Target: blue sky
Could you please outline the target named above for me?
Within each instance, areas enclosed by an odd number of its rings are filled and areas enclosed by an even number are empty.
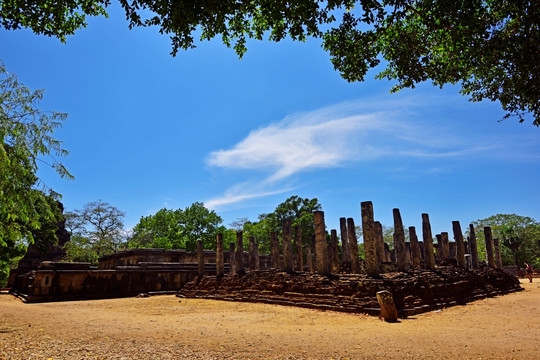
[[[114,4],[109,10],[110,18],[89,19],[89,25],[61,44],[57,39],[38,36],[28,31],[0,31],[0,56],[9,72],[14,72],[27,87],[47,90],[41,108],[69,113],[69,118],[56,134],[71,154],[62,160],[77,180],[64,181],[48,168],[41,168],[40,175],[46,184],[61,193],[67,210],[82,208],[86,203],[100,198],[126,212],[125,227],[133,227],[141,217],[152,214],[163,208],[184,208],[197,200],[216,210],[226,225],[243,216],[255,221],[258,214],[270,212],[290,195],[320,199],[329,229],[338,227],[340,217],[352,217],[360,224],[360,202],[370,200],[374,203],[375,219],[392,226],[392,208],[400,208],[404,225],[421,227],[421,213],[429,213],[434,233],[451,232],[451,221],[460,220],[464,229],[471,221],[499,213],[515,213],[540,220],[540,189],[534,181],[540,174],[540,130],[529,123],[520,124],[514,119],[498,122],[504,114],[497,103],[470,103],[451,85],[442,90],[429,84],[390,95],[391,82],[373,80],[374,70],[363,83],[347,83],[334,70],[318,39],[302,43],[249,42],[247,55],[241,60],[217,40],[198,44],[196,49],[179,52],[176,58],[170,57],[170,40],[155,29],[129,29],[123,13]]]

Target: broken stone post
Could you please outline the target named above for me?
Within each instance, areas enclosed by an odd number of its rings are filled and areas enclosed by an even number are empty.
[[[204,262],[204,256],[203,245],[202,240],[197,240],[197,248],[198,268],[198,274],[200,275],[204,275],[205,271]]]
[[[283,270],[287,272],[293,272],[293,256],[291,239],[292,223],[292,219],[284,219],[282,225],[283,223],[283,235],[282,239],[283,251],[283,260],[284,258]]]
[[[441,234],[436,234],[435,236],[437,240],[437,244],[436,245],[434,244],[436,256],[436,258],[440,260],[443,258],[442,253],[442,245]]]
[[[502,270],[502,258],[500,249],[499,244],[499,240],[500,239],[497,238],[493,239],[494,249],[494,255],[496,266],[497,268]]]
[[[433,248],[433,241],[430,223],[428,214],[424,213],[422,216],[422,223],[423,235],[425,255],[424,260],[424,265],[426,269],[435,270],[435,262]]]
[[[397,310],[394,302],[392,294],[386,290],[376,292],[377,300],[380,306],[381,310],[381,315],[385,321],[390,322],[396,322],[398,318]]]
[[[279,262],[280,252],[279,248],[279,244],[276,233],[275,232],[271,232],[270,236],[271,250],[271,267],[275,269],[277,269],[280,267]]]
[[[382,264],[382,263],[386,261],[386,255],[384,247],[384,241],[383,234],[382,225],[379,221],[375,221],[374,226],[375,226],[376,238],[376,246],[377,262],[379,266],[379,271]]]
[[[232,275],[236,275],[237,273],[236,262],[235,247],[235,243],[230,243],[229,246],[229,260],[230,274]]]
[[[421,254],[418,239],[415,228],[416,227],[412,226],[410,227],[409,228],[409,234],[411,245],[411,252],[412,262],[413,266],[418,267],[420,266]]]
[[[254,237],[249,237],[249,269],[251,270],[255,270],[256,265],[254,264],[256,263],[255,256],[255,241]]]
[[[331,231],[331,260],[331,272],[335,273],[339,273],[340,268],[339,257],[338,241],[337,236],[337,230],[333,229]]]
[[[243,251],[243,233],[242,231],[238,231],[236,235],[237,236],[236,253],[236,272],[242,276],[245,272],[244,264]]]
[[[419,245],[421,256],[422,261],[425,257],[425,248],[424,243],[423,241],[419,241]]]
[[[216,237],[216,276],[220,276],[224,274],[224,263],[223,242],[223,234],[217,234]]]
[[[457,257],[456,243],[454,242],[449,242],[449,258],[452,259],[456,260],[457,259],[456,255]]]
[[[295,231],[295,241],[297,256],[297,261],[298,271],[303,272],[304,270],[303,260],[303,256],[302,235],[301,228],[299,225],[295,225],[294,229]]]
[[[487,263],[489,267],[496,267],[495,262],[494,256],[493,245],[492,232],[491,227],[484,227],[485,240],[486,252],[486,257]]]
[[[363,233],[365,254],[366,270],[367,274],[372,277],[379,277],[379,264],[377,263],[376,244],[376,236],[374,228],[374,221],[373,206],[371,201],[361,202],[362,227]]]
[[[473,268],[479,268],[479,262],[477,246],[477,241],[476,239],[474,226],[471,223],[469,226],[470,233],[469,236],[469,244],[471,257],[472,265]]]
[[[454,236],[456,243],[457,265],[460,267],[464,268],[466,267],[465,260],[465,252],[463,235],[461,229],[461,227],[459,221],[452,221],[452,224]]]
[[[308,268],[309,273],[314,273],[314,269],[312,257],[312,248],[311,243],[308,243],[306,246],[306,257]]]
[[[345,264],[344,268],[350,268],[351,257],[350,252],[350,247],[348,239],[348,233],[346,219],[347,218],[343,217],[341,218],[340,219],[340,233],[342,245],[342,263]]]
[[[398,271],[405,272],[409,270],[409,264],[407,260],[407,249],[405,243],[405,238],[403,226],[401,217],[399,209],[395,208],[393,209],[394,227],[394,234],[393,238],[394,244],[394,248],[396,252],[396,263]]]
[[[351,260],[351,273],[360,273],[360,265],[358,249],[358,243],[356,235],[355,226],[353,218],[347,218],[348,239],[349,241]]]
[[[447,232],[442,232],[441,235],[442,255],[443,259],[449,259],[450,257],[449,237]]]
[[[324,218],[324,212],[320,211],[314,211],[315,240],[316,268],[317,273],[325,275],[329,274],[329,269],[328,252],[326,238],[326,232]]]

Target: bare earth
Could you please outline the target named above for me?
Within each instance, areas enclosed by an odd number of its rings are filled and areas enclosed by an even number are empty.
[[[25,304],[8,294],[0,293],[0,359],[268,359],[507,359],[540,359],[540,279],[534,279],[534,283],[522,282],[524,291],[416,316],[391,324],[370,316],[268,305],[177,298],[173,296],[33,304]]]

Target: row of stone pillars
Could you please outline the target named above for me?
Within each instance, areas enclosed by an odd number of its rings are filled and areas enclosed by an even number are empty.
[[[306,255],[308,271],[323,274],[337,273],[341,271],[360,274],[362,268],[358,252],[358,245],[353,218],[340,218],[340,226],[342,246],[341,262],[339,256],[339,250],[336,230],[330,230],[330,244],[327,243],[324,212],[317,210],[314,214],[315,233],[311,243],[306,245]],[[394,227],[394,252],[395,264],[398,271],[408,271],[412,267],[423,267],[434,271],[436,263],[432,233],[428,214],[422,214],[422,231],[423,243],[418,240],[415,227],[409,227],[410,243],[406,243],[403,225],[399,209],[393,209]],[[383,264],[391,261],[388,248],[383,239],[382,224],[374,219],[372,202],[361,202],[362,225],[365,255],[365,272],[375,278],[381,273]],[[464,241],[460,223],[454,220],[452,224],[455,243],[449,241],[447,232],[435,235],[438,239],[436,248],[438,260],[455,259],[459,267],[477,268],[480,266],[475,233],[473,225],[469,225],[470,234],[468,242]],[[294,271],[292,219],[284,219],[282,243],[283,251],[283,263],[280,267],[280,256],[279,243],[276,232],[272,232],[270,238],[272,268],[281,268],[286,271]],[[232,274],[243,274],[245,270],[243,252],[243,234],[240,230],[237,234],[236,245],[232,242],[229,249],[230,259],[230,270]],[[502,268],[501,257],[498,239],[492,239],[491,227],[485,227],[484,231],[488,266]],[[304,271],[301,227],[295,225],[294,232],[297,270]],[[258,244],[250,236],[248,264],[250,270],[259,270],[260,265]],[[216,273],[221,276],[224,272],[223,235],[218,234],[216,241]],[[199,274],[204,274],[204,260],[202,243],[199,239],[197,244],[199,265]]]

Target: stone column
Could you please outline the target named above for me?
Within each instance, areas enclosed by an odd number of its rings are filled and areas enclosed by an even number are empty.
[[[255,270],[260,270],[260,264],[259,249],[259,245],[260,244],[256,243],[254,245],[254,252],[255,266]]]
[[[358,249],[358,244],[356,235],[355,226],[353,218],[347,218],[348,239],[349,241],[351,260],[351,273],[360,273],[360,265]]]
[[[384,246],[384,242],[382,225],[379,221],[375,221],[374,226],[375,224],[376,240],[376,248],[377,262],[380,270],[382,263],[387,261],[386,258],[386,254]]]
[[[471,223],[469,226],[470,233],[469,236],[469,244],[472,263],[472,267],[475,268],[479,268],[479,262],[477,245],[477,241],[476,239],[474,226]]]
[[[276,233],[275,232],[271,232],[270,236],[271,250],[271,267],[275,269],[276,269],[280,268],[279,259],[280,255],[279,244]]]
[[[229,261],[230,273],[231,275],[235,275],[237,274],[236,261],[235,247],[235,243],[230,243],[229,246]]]
[[[393,209],[394,227],[394,233],[393,238],[394,244],[394,248],[396,252],[396,263],[398,271],[405,272],[409,270],[409,262],[408,264],[407,259],[404,230],[401,217],[399,209],[395,208]]]
[[[315,236],[316,269],[317,273],[325,275],[329,274],[329,268],[328,253],[326,237],[326,232],[324,218],[324,212],[320,211],[315,211],[314,214]]]
[[[446,232],[442,232],[441,235],[442,255],[443,259],[449,259],[450,257],[449,238],[448,233]]]
[[[434,244],[436,259],[442,259],[442,253],[441,238],[441,234],[436,234],[435,236],[437,240],[437,244]]]
[[[236,235],[237,236],[236,253],[236,270],[238,274],[242,275],[245,273],[243,252],[243,233],[242,231],[238,231]]]
[[[297,256],[297,263],[299,273],[304,271],[303,259],[303,255],[302,236],[301,228],[299,225],[295,225],[294,229],[295,235],[295,241]]]
[[[309,273],[314,273],[313,259],[312,256],[312,247],[310,243],[309,242],[306,246],[306,259]]]
[[[220,276],[224,274],[224,264],[223,243],[223,234],[217,234],[216,237],[216,276]]]
[[[331,231],[331,255],[332,253],[331,260],[331,272],[335,273],[339,273],[340,268],[339,257],[339,252],[337,234],[337,230],[333,229]]]
[[[374,221],[373,206],[371,201],[361,202],[362,225],[364,241],[364,245],[366,260],[366,271],[369,276],[374,277],[379,277],[379,264],[377,263],[376,244],[376,239],[374,227]]]
[[[455,242],[449,242],[449,258],[452,259],[457,260],[457,247]]]
[[[388,244],[386,243],[384,243],[385,258],[385,262],[387,262],[391,263],[392,262],[392,258],[390,249]],[[365,247],[365,244],[364,245]]]
[[[197,240],[197,247],[198,267],[198,274],[200,275],[204,275],[205,271],[204,260],[204,256],[203,245],[202,240]]]
[[[251,270],[255,270],[255,241],[254,237],[249,237],[249,251],[248,255],[249,261],[249,269]]]
[[[415,228],[416,227],[412,226],[410,227],[409,228],[409,234],[411,245],[411,252],[412,262],[413,266],[418,267],[420,266],[421,254],[418,239]]]
[[[412,263],[411,247],[411,243],[409,242],[405,242],[406,254],[406,261],[408,265],[410,271],[410,266]]]
[[[485,240],[487,265],[490,267],[496,267],[495,262],[494,256],[493,245],[492,232],[491,227],[484,227]]]
[[[419,245],[421,257],[422,260],[425,259],[425,248],[424,243],[423,241],[419,241]]]
[[[293,272],[293,256],[291,239],[292,223],[292,219],[284,219],[282,225],[283,223],[283,236],[282,240],[283,252],[283,260],[284,258],[283,270],[287,272]]]
[[[422,216],[422,222],[423,236],[424,246],[425,252],[424,265],[426,269],[435,270],[435,262],[433,248],[433,241],[430,223],[428,214],[423,213]]]
[[[496,238],[494,240],[493,238],[494,250],[494,257],[496,265],[496,266],[498,269],[502,270],[502,258],[500,249],[499,244],[499,240],[500,239]]]
[[[343,217],[341,218],[340,219],[340,233],[342,245],[342,263],[346,264],[345,268],[350,267],[351,258],[350,251],[350,247],[348,239],[348,235],[346,219],[347,218]]]
[[[460,267],[464,268],[466,267],[465,260],[465,252],[463,235],[461,229],[461,227],[459,221],[452,221],[452,224],[454,236],[456,243],[457,265]]]

